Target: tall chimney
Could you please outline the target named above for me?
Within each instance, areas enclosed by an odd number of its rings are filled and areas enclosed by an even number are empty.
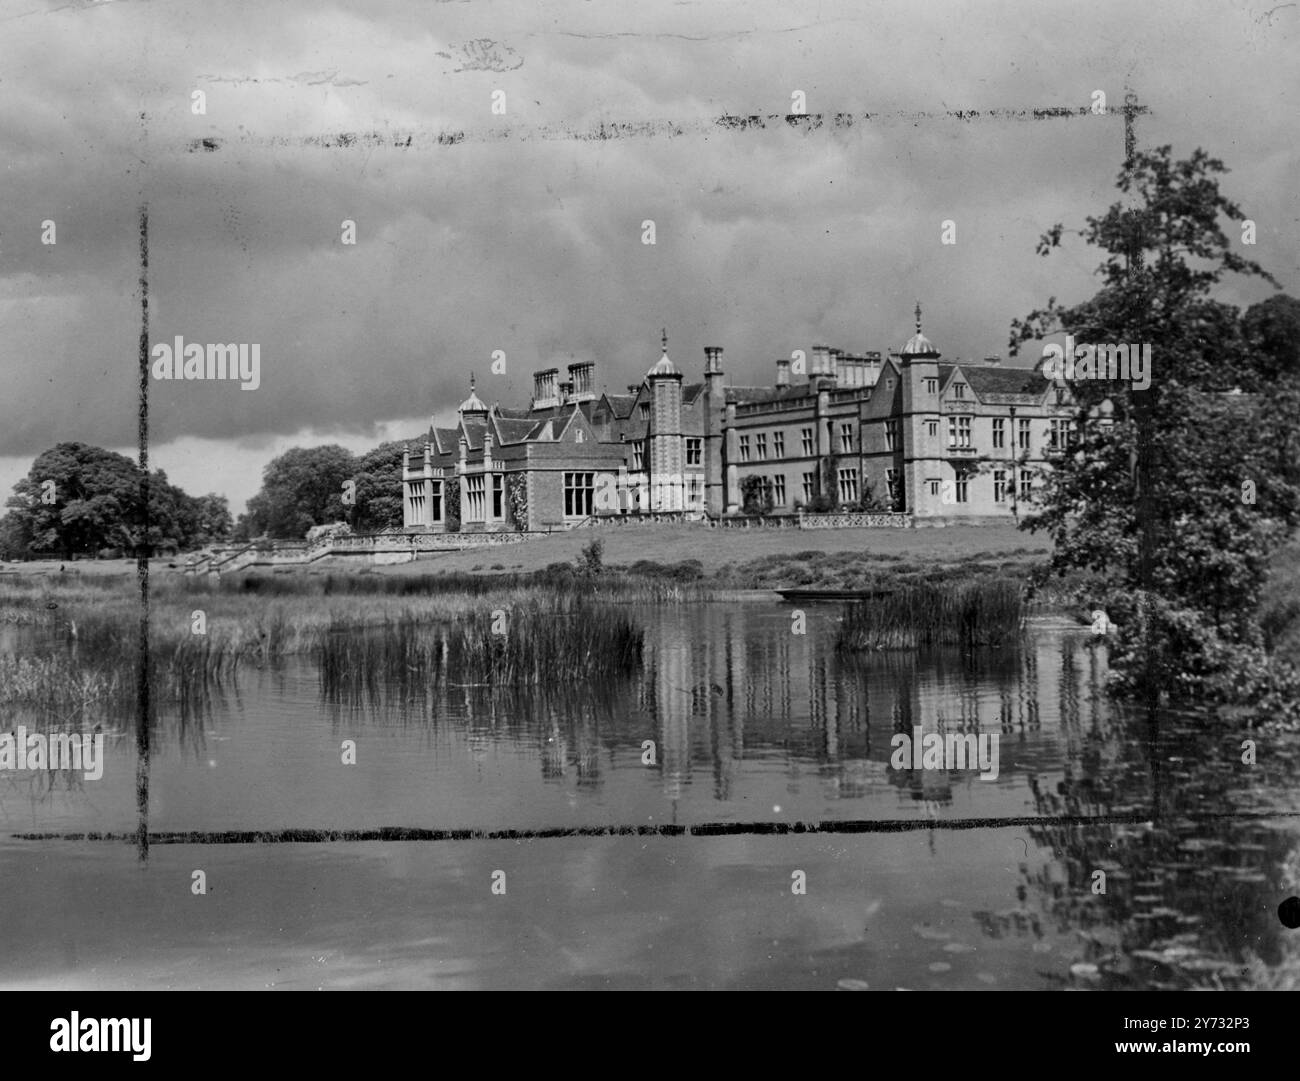
[[[723,352],[723,347],[705,346],[704,350],[706,357],[705,374],[717,374],[721,373],[721,355]]]
[[[591,361],[584,361],[568,365],[568,371],[572,385],[569,395],[569,401],[580,401],[591,400],[595,399],[594,372],[595,363]]]
[[[559,404],[558,368],[549,368],[534,373],[534,394],[533,409],[540,409],[553,407]]]
[[[778,387],[785,387],[790,385],[790,375],[791,363],[790,359],[784,358],[779,358],[776,362],[776,374],[775,385]]]
[[[810,378],[820,376],[826,374],[828,359],[828,350],[826,346],[822,345],[815,345],[811,348],[813,354],[809,370],[809,374]]]

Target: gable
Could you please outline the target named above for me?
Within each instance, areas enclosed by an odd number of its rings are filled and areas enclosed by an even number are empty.
[[[574,406],[568,415],[555,418],[551,426],[555,441],[573,443],[594,443],[599,441],[594,429],[587,417],[581,409]]]
[[[878,379],[863,407],[865,417],[877,419],[898,414],[902,411],[903,388],[902,370],[892,356],[883,363]]]
[[[1009,368],[983,366],[970,368],[965,374],[966,379],[979,401],[988,404],[1041,404],[1047,397],[1052,384],[1039,370],[1025,368]]]

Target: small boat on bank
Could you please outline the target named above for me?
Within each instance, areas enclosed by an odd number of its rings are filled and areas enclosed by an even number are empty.
[[[776,591],[784,601],[795,603],[834,603],[877,599],[891,594],[893,589],[845,589],[823,588],[794,588]]]

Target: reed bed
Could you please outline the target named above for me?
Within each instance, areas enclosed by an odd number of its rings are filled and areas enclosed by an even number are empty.
[[[560,604],[545,604],[534,600],[509,608],[480,608],[452,622],[431,622],[408,610],[376,626],[336,613],[315,649],[324,697],[336,701],[378,700],[389,688],[563,686],[581,682],[598,682],[630,674],[641,666],[644,631],[624,614],[586,600],[572,598]]]
[[[404,591],[381,587],[394,579],[356,574],[336,579],[297,579],[298,585],[243,585],[267,580],[243,578],[218,586],[179,577],[163,577],[150,595],[148,677],[154,706],[177,704],[183,713],[200,712],[212,694],[231,682],[242,667],[272,665],[288,655],[309,654],[332,666],[326,680],[341,686],[403,677],[409,688],[413,674],[433,681],[519,685],[597,678],[640,664],[641,631],[628,619],[609,610],[616,601],[603,590],[532,586],[468,591],[435,590],[421,595],[422,575]],[[135,714],[141,670],[141,613],[133,576],[117,576],[113,590],[70,575],[42,582],[39,588],[0,586],[0,621],[20,626],[21,654],[0,654],[0,706],[27,708],[51,719],[95,706],[106,720],[124,720]],[[493,633],[493,613],[504,613],[506,634]],[[360,585],[382,585],[373,595],[362,592]],[[204,633],[195,633],[196,614],[201,613]]]
[[[1004,577],[966,581],[899,584],[892,592],[876,599],[846,605],[836,648],[847,651],[916,649],[937,646],[958,646],[964,648],[1006,645],[1018,639],[1024,625],[1025,601],[1021,583]]]
[[[0,655],[0,699],[6,706],[31,710],[42,716],[72,717],[116,699],[125,700],[134,688],[122,680],[122,673],[99,667],[86,668],[65,655],[38,657]]]

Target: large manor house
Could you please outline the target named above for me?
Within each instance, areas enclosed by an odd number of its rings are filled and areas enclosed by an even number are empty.
[[[918,304],[915,335],[897,352],[856,354],[814,345],[804,373],[798,360],[778,359],[770,386],[736,386],[726,382],[722,347],[706,347],[701,381],[688,382],[666,351],[625,394],[596,390],[594,361],[570,363],[563,381],[557,367],[535,372],[533,400],[524,409],[484,404],[472,387],[453,428],[432,426],[424,438],[411,441],[403,463],[404,525],[407,532],[558,530],[610,517],[648,517],[704,521],[752,514],[793,515],[803,512],[901,511],[917,525],[948,520],[1010,519],[1025,512],[1041,471],[1069,440],[1071,412],[1063,391],[1037,369],[1005,367],[993,356],[981,362],[946,362],[922,331]]]

